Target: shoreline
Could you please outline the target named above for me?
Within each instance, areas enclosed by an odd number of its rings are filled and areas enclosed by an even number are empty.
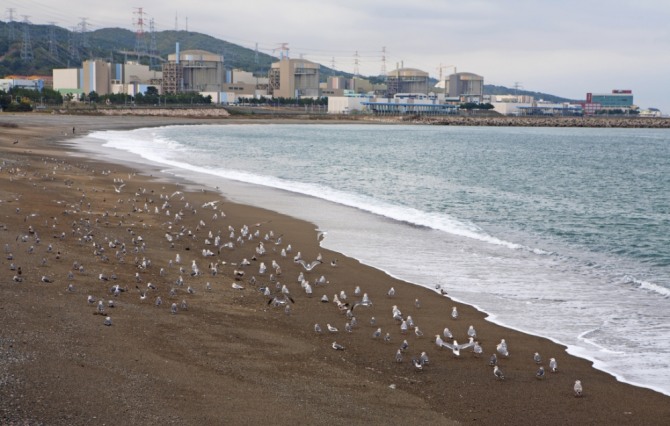
[[[326,423],[322,409],[336,417],[357,423],[402,423],[415,418],[446,424],[452,419],[463,422],[535,424],[585,420],[592,424],[623,423],[664,424],[670,417],[667,395],[618,382],[613,376],[594,369],[588,361],[566,354],[564,347],[544,339],[500,327],[485,320],[484,314],[471,307],[456,303],[463,321],[452,322],[448,315],[452,303],[432,291],[389,277],[382,272],[318,247],[313,225],[266,210],[233,204],[224,199],[221,203],[230,221],[265,224],[269,216],[275,232],[281,229],[293,245],[312,257],[320,250],[326,258],[337,257],[341,267],[323,271],[332,277],[324,292],[330,295],[344,288],[351,295],[355,281],[365,288],[376,303],[374,313],[383,327],[393,332],[395,339],[389,345],[370,339],[373,329],[368,323],[367,311],[359,321],[359,328],[348,335],[318,336],[311,329],[315,321],[332,321],[342,328],[345,319],[331,304],[323,305],[314,299],[298,293],[291,315],[267,307],[263,296],[245,288],[241,295],[230,289],[231,271],[221,272],[224,277],[215,289],[224,299],[198,300],[199,291],[190,305],[201,307],[171,317],[165,308],[158,319],[150,319],[146,311],[155,312],[152,306],[144,306],[124,293],[122,318],[127,315],[131,322],[156,321],[165,336],[145,343],[146,334],[135,327],[125,327],[121,319],[109,328],[101,327],[84,302],[69,301],[71,295],[48,296],[50,290],[35,283],[23,286],[30,295],[53,299],[54,308],[66,305],[90,315],[71,315],[76,324],[92,332],[91,342],[83,344],[83,353],[94,350],[91,344],[100,334],[112,340],[108,332],[123,333],[138,344],[139,358],[158,358],[164,346],[171,346],[168,336],[175,319],[188,316],[188,330],[197,330],[205,336],[193,336],[188,346],[176,345],[171,360],[186,370],[195,362],[205,374],[197,374],[198,380],[158,367],[144,367],[159,378],[178,387],[180,395],[197,385],[214,390],[221,381],[241,392],[231,403],[240,416],[260,416],[258,405],[244,402],[244,396],[266,394],[275,381],[262,378],[269,372],[282,376],[281,383],[287,388],[276,402],[263,403],[263,411],[275,413],[295,398],[305,401],[304,413],[288,413],[285,423],[302,420],[312,423]],[[68,138],[73,123],[79,131],[123,129],[172,124],[202,124],[198,120],[179,123],[173,119],[81,118],[59,116],[45,123],[23,122],[0,138],[5,154],[25,163],[40,184],[74,200],[81,196],[74,185],[63,191],[63,177],[48,179],[48,171],[58,168],[54,175],[82,163],[76,184],[89,188],[85,197],[129,217],[113,227],[112,218],[97,210],[87,216],[109,221],[110,225],[100,226],[99,232],[127,241],[126,223],[134,223],[133,229],[155,229],[149,247],[164,246],[164,219],[145,216],[111,203],[111,198],[122,197],[112,192],[112,176],[100,174],[101,161],[68,156],[50,143]],[[430,331],[439,330],[447,324],[461,335],[470,322],[475,325],[489,354],[501,336],[506,336],[518,355],[500,362],[508,377],[504,382],[496,381],[486,359],[476,359],[469,354],[456,359],[434,345]],[[427,335],[420,339],[406,336],[412,347],[401,366],[393,362],[393,355],[402,338],[390,318],[390,307],[393,302],[419,319]],[[200,406],[198,410],[187,407],[196,399],[185,397],[180,410],[167,409],[170,391],[161,391],[153,399],[159,407],[189,423],[197,420],[221,418],[221,407]],[[202,347],[201,338],[216,335],[227,343],[217,350],[236,353],[245,373],[234,374],[232,365],[223,375],[217,367],[225,364],[231,354],[221,355]],[[541,382],[535,379],[532,353],[538,348],[547,360],[551,353],[559,360],[561,371]],[[18,419],[48,419],[47,423],[60,423],[53,414],[59,412],[56,395],[39,399],[46,408],[26,413]],[[119,376],[155,390],[157,385],[124,374],[125,369],[133,370],[138,367],[129,360],[119,368],[95,364],[96,369],[120,382]],[[179,186],[178,182],[157,182],[155,177],[136,175],[128,181],[158,191],[163,188]],[[281,263],[286,282],[296,293],[299,288],[293,279],[301,268],[275,256],[265,258],[266,264],[274,257]],[[432,363],[419,373],[411,370],[410,359],[420,348],[428,352]],[[25,211],[39,209],[38,195],[25,192],[13,203]],[[35,366],[28,360],[8,367],[20,371],[25,383],[32,383]],[[5,222],[24,228],[20,218],[11,215],[9,203],[1,203]],[[585,398],[573,398],[570,384],[578,378],[585,384]],[[116,267],[118,276],[125,274],[130,287],[135,269],[130,262]],[[171,417],[162,417],[157,409],[149,409],[154,418],[135,418],[133,422],[156,423]],[[105,164],[115,178],[133,171],[115,164]],[[218,196],[206,191],[188,193],[188,198],[207,200]],[[245,332],[222,332],[212,324],[233,324],[235,330],[246,327]],[[328,347],[334,337],[348,347],[344,352],[334,351]],[[186,260],[196,259],[203,267],[208,259],[181,251]],[[383,296],[390,285],[394,285],[399,294],[392,300]],[[3,288],[3,300],[15,300],[14,288]],[[0,314],[4,322],[10,314],[21,316],[7,306]],[[5,172],[0,175],[6,192],[12,194]],[[257,344],[268,339],[274,343],[272,349],[264,349]],[[101,411],[109,402],[104,399],[91,404]],[[4,234],[9,245],[17,232],[12,229]],[[147,271],[146,278],[159,280],[157,270]],[[197,214],[205,221],[211,221],[212,211]],[[416,296],[422,300],[422,310],[412,308]],[[341,401],[342,406],[323,408],[328,401]],[[62,208],[51,206],[53,217],[61,216]],[[104,420],[119,419],[110,408]],[[247,244],[246,251],[245,257],[253,255],[253,244]],[[13,137],[33,139],[12,145]],[[29,339],[12,350],[18,351],[31,344]],[[24,176],[24,188],[37,187]],[[205,354],[213,360],[204,364],[199,360]],[[125,357],[117,349],[107,356]],[[92,271],[109,268],[91,264]],[[174,249],[162,248],[161,252],[174,254]],[[179,364],[180,357],[188,358],[189,363]],[[64,286],[61,278],[57,288],[61,293]],[[57,311],[50,312],[56,318],[64,314]],[[78,243],[72,242],[67,245],[77,250]],[[238,345],[246,347],[240,353],[234,348]],[[44,325],[39,322],[31,325],[38,329]],[[78,286],[90,286],[84,282],[74,282]],[[64,262],[64,272],[72,262]],[[234,319],[230,309],[240,314]],[[62,367],[61,362],[53,365],[54,369]],[[41,350],[52,349],[53,342]],[[41,221],[48,216],[40,212]],[[52,240],[43,236],[44,244]],[[44,132],[55,135],[44,138]],[[82,292],[75,297],[84,300]],[[11,182],[17,186],[21,178]],[[232,122],[224,119],[219,124]]]

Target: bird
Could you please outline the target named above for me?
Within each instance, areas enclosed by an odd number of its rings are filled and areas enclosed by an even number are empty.
[[[451,331],[447,328],[445,327],[443,331],[443,336],[448,339],[453,339],[453,335]]]
[[[375,331],[372,335],[373,338],[377,338],[381,337],[381,328],[377,328],[377,330],[375,330]]]
[[[390,298],[391,297],[395,296],[395,291],[394,287],[392,287],[388,290],[387,294]]]
[[[493,373],[497,380],[504,380],[504,375],[501,369],[496,365],[494,367]]]
[[[52,279],[44,275],[41,277],[41,281],[47,283],[52,283],[53,281]]]
[[[575,397],[581,397],[583,394],[583,389],[582,384],[580,380],[576,380],[573,388]]]
[[[345,349],[344,346],[341,345],[334,341],[331,345],[331,347],[335,350],[343,350]]]
[[[318,265],[324,262],[317,260],[313,261],[309,264],[302,259],[297,259],[297,263],[301,264],[305,270],[309,272],[310,271]]]
[[[315,323],[314,326],[314,331],[317,333],[322,333],[322,330],[319,324],[317,323]]]
[[[403,361],[403,357],[401,349],[398,349],[395,356],[395,360],[397,363],[401,363]]]
[[[385,343],[389,343],[391,341],[391,337],[390,333],[387,332],[384,337],[384,339],[383,339]]]
[[[416,337],[421,337],[423,336],[423,332],[422,332],[417,325],[416,327],[415,325],[414,330]]]
[[[541,364],[542,360],[540,354],[537,352],[535,352],[533,358],[534,362],[537,364]]]
[[[552,373],[557,373],[558,371],[557,362],[555,358],[550,358],[549,364],[549,368]]]
[[[475,342],[473,348],[474,355],[477,357],[481,356],[482,352],[483,354],[483,349],[479,343],[480,342]]]
[[[422,365],[428,365],[429,363],[429,359],[426,352],[424,351],[423,351],[420,356],[419,360],[421,361]]]
[[[545,377],[545,372],[544,367],[540,366],[535,375],[537,379],[544,379]]]
[[[489,365],[492,366],[496,365],[497,363],[497,357],[495,353],[493,353],[490,358],[489,361]]]
[[[452,306],[452,311],[451,315],[454,320],[458,319],[459,314],[456,306],[454,306],[453,308]]]
[[[441,346],[452,350],[454,356],[459,357],[460,355],[460,351],[468,348],[474,346],[474,342],[472,338],[471,337],[469,342],[464,344],[458,344],[457,340],[454,340],[453,343],[443,342]],[[436,337],[436,341],[437,343],[437,339]]]
[[[403,344],[402,342],[400,349],[404,351],[408,349],[409,345],[410,344],[406,341],[408,340],[403,340]]]
[[[327,326],[328,331],[332,333],[334,333],[338,332],[338,330],[337,328],[333,326],[328,323]]]
[[[505,339],[501,339],[500,343],[496,346],[496,350],[503,356],[508,358],[509,354],[506,342],[505,343]]]
[[[474,325],[470,325],[468,329],[467,334],[469,337],[476,338],[477,334],[475,328],[472,326]]]
[[[106,317],[104,321],[104,325],[107,326],[111,326],[112,324],[112,320],[110,316],[106,316]]]
[[[171,312],[172,314],[176,314],[178,310],[177,304],[176,303],[172,303],[171,308]]]
[[[411,362],[415,369],[415,371],[422,371],[423,369],[423,365],[420,360],[421,359],[416,358],[412,358]]]

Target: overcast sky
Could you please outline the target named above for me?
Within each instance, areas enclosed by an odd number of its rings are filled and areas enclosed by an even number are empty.
[[[270,54],[282,43],[288,43],[290,57],[303,57],[346,72],[355,72],[357,51],[359,72],[364,75],[377,75],[381,72],[385,55],[387,72],[393,70],[398,63],[425,71],[437,78],[442,64],[444,75],[452,73],[455,67],[459,72],[472,72],[483,76],[485,83],[548,93],[574,99],[584,99],[586,93],[610,93],[612,89],[632,89],[635,103],[642,108],[656,107],[670,114],[670,0],[347,0],[252,0],[236,1],[214,0],[117,0],[92,2],[88,0],[3,0],[3,21],[7,21],[12,7],[15,21],[22,21],[25,14],[34,25],[54,22],[59,26],[70,29],[86,19],[89,31],[110,26],[136,30],[133,24],[138,20],[137,7],[143,7],[145,32],[152,17],[157,31],[175,29],[201,32],[252,49],[258,44],[259,51]]]

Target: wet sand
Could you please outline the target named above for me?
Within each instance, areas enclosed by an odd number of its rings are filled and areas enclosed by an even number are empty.
[[[168,182],[154,170],[143,174],[125,166],[69,155],[68,139],[96,129],[120,129],[173,124],[227,123],[232,120],[143,117],[91,117],[0,114],[2,165],[0,172],[0,243],[2,247],[0,293],[0,423],[5,424],[327,424],[670,424],[670,396],[618,382],[614,377],[594,369],[590,362],[568,355],[561,345],[489,323],[481,312],[429,290],[397,280],[346,257],[319,247],[314,225],[262,209],[232,203],[209,188],[195,187],[188,182]],[[457,358],[450,350],[436,347],[433,336],[448,327],[459,341],[466,342],[468,325],[473,325],[485,353],[477,358],[469,347]],[[348,303],[362,299],[353,292],[358,285],[374,304],[353,309],[358,324],[349,333],[343,329],[350,320],[333,302],[333,296],[345,290]],[[502,337],[509,343],[510,357],[497,357],[506,379],[496,379],[488,360]],[[401,334],[400,323],[392,318],[392,305],[413,318],[425,335]],[[539,380],[534,375],[540,364],[548,369],[549,357],[557,358],[559,371]],[[292,260],[299,250],[308,262],[321,254],[324,262],[310,271]],[[431,361],[418,372],[410,361],[425,351]],[[298,281],[300,271],[313,285],[313,296],[308,296]],[[272,297],[284,302],[280,286],[287,286],[293,302],[268,304]],[[584,385],[584,396],[575,398],[572,385],[578,378]],[[391,335],[390,343],[371,336],[378,327]],[[404,339],[409,345],[397,363],[394,356]],[[459,319],[451,319],[452,306],[458,306]],[[538,366],[532,359],[536,351],[544,358]],[[118,284],[122,290],[116,297],[109,289]],[[339,328],[337,333],[327,332],[326,323]],[[283,258],[280,252],[290,244],[293,249]],[[345,347],[342,351],[331,349],[334,341]],[[264,275],[258,271],[262,261],[268,267]],[[199,274],[192,275],[192,261],[199,267]],[[281,268],[280,274],[271,267],[273,259]],[[103,313],[98,313],[97,300],[103,300]],[[271,298],[258,290],[269,286]],[[328,284],[314,283],[323,274]],[[235,271],[244,270],[244,276],[236,280]],[[313,331],[318,322],[324,332]],[[241,237],[245,224],[250,233]],[[103,325],[108,315],[113,325]],[[217,263],[216,276],[209,268]],[[386,295],[392,286],[396,296]],[[261,242],[265,253],[256,252]],[[325,293],[330,302],[319,301]]]

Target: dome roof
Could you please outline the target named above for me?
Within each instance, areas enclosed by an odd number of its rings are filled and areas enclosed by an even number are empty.
[[[387,73],[387,76],[390,77],[403,76],[401,77],[415,76],[428,77],[428,73],[424,71],[418,69],[412,68],[400,68]]]

